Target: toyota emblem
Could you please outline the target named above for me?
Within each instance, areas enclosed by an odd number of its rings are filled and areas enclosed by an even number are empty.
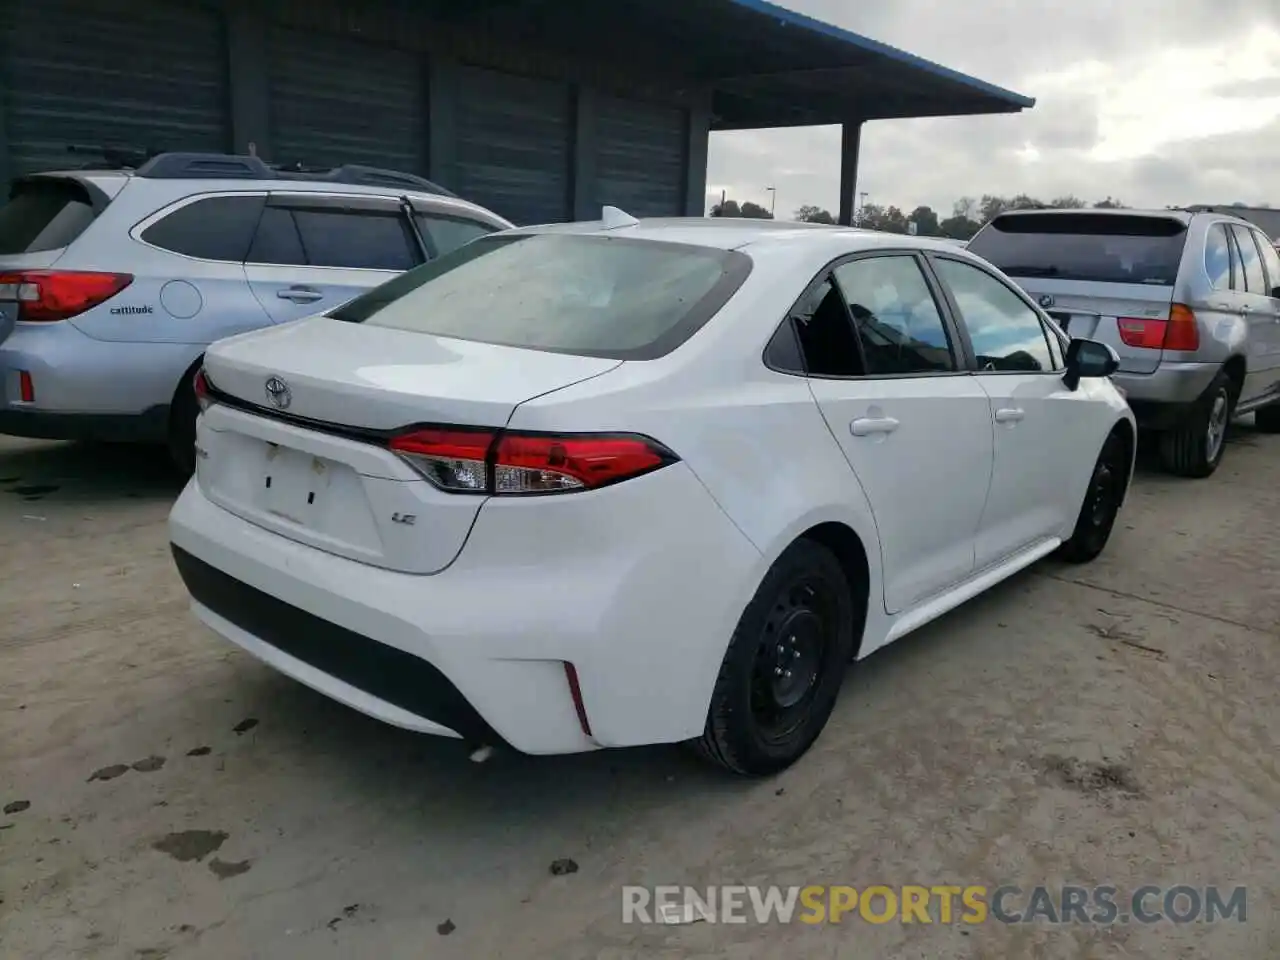
[[[1055,299],[1052,295],[1046,294],[1040,297],[1038,302],[1041,307],[1046,309],[1055,305]]]
[[[290,406],[292,397],[290,388],[286,382],[277,376],[272,376],[265,381],[265,393],[270,404],[275,408],[283,410]]]

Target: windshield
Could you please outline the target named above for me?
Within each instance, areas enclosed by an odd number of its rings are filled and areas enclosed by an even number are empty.
[[[1090,213],[1054,213],[1050,214],[1022,214],[998,217],[971,240],[967,248],[990,262],[1012,277],[1029,277],[1166,286],[1175,283],[1186,237],[1186,226],[1176,219],[1154,216]]]
[[[554,234],[484,236],[380,286],[330,313],[334,319],[442,336],[533,349],[617,359],[650,359],[674,349],[713,316],[743,283],[752,263],[744,254],[714,248],[613,237]]]

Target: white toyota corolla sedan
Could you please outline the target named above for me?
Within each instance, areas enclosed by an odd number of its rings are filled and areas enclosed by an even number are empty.
[[[609,209],[601,222],[518,229],[479,239],[327,314],[225,340],[209,349],[199,377],[198,470],[173,509],[169,526],[176,564],[202,622],[280,671],[356,709],[399,727],[542,755],[685,740],[736,773],[766,775],[800,758],[828,722],[847,664],[912,631],[1050,553],[1085,562],[1103,551],[1132,476],[1134,417],[1108,377],[1118,362],[1107,345],[1068,338],[988,263],[944,241],[829,227],[744,220],[635,220]]]

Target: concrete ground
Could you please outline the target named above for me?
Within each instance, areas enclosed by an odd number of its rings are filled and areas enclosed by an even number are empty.
[[[735,782],[703,768],[677,748],[548,759],[501,756],[472,765],[458,745],[394,731],[327,701],[237,651],[193,622],[167,552],[164,518],[177,489],[156,457],[126,450],[0,440],[0,803],[0,957],[231,960],[238,958],[759,957],[1080,960],[1109,957],[1272,959],[1280,955],[1280,696],[1280,440],[1239,429],[1217,477],[1200,483],[1141,472],[1107,554],[1083,569],[1047,562],[855,668],[820,744],[802,763],[772,782]],[[1096,926],[915,924],[625,926],[621,921],[622,884],[1016,884],[1023,887],[1110,883],[1129,893],[1142,884],[1247,887],[1246,922]],[[549,865],[567,857],[578,869],[556,876]]]

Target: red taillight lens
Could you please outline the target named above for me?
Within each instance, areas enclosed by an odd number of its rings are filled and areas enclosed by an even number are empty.
[[[28,403],[33,403],[35,399],[33,379],[29,371],[21,370],[19,373],[19,394],[21,402]]]
[[[1120,338],[1125,345],[1138,348],[1184,351],[1196,351],[1199,345],[1198,325],[1193,311],[1184,305],[1175,303],[1171,306],[1168,318],[1141,318],[1119,317],[1117,321]]]
[[[497,435],[491,431],[439,428],[417,430],[392,439],[389,446],[435,486],[448,492],[485,494],[489,492],[487,458]]]
[[[193,389],[198,406],[201,411],[207,410],[212,401],[210,395],[208,380],[203,368],[197,371],[193,379]]]
[[[678,459],[664,447],[644,437],[625,435],[542,435],[448,428],[429,428],[414,431],[392,439],[389,446],[438,488],[451,492],[496,495],[525,495],[562,493],[598,488],[655,470]]]
[[[74,317],[106,301],[126,288],[133,280],[132,275],[112,273],[57,271],[23,271],[15,273],[0,273],[0,301],[16,302],[18,306],[17,320],[24,322],[54,322]]]

